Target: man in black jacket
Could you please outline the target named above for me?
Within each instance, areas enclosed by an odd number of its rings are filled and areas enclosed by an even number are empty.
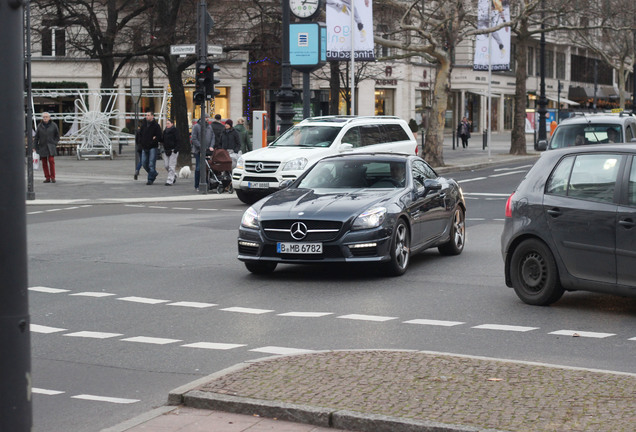
[[[156,163],[158,147],[158,143],[162,140],[162,132],[161,128],[155,119],[153,113],[148,111],[137,134],[137,142],[141,147],[141,159],[142,165],[148,174],[146,185],[152,185],[158,174],[156,170]]]
[[[211,124],[213,130],[215,135],[215,141],[217,144],[221,142],[220,141],[221,135],[225,129],[225,125],[221,122],[221,118],[222,118],[220,114],[215,114],[214,119]]]

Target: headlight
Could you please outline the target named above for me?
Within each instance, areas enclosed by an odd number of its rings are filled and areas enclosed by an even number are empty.
[[[241,226],[249,228],[257,229],[259,228],[258,221],[258,213],[252,206],[245,211],[241,221]]]
[[[367,229],[374,228],[380,226],[384,222],[387,210],[383,207],[377,207],[364,212],[357,217],[354,222],[352,228],[355,229]]]
[[[283,171],[290,171],[295,170],[293,171],[303,170],[309,161],[305,158],[298,158],[287,162],[283,167]]]
[[[244,169],[244,157],[242,156],[241,155],[237,161],[236,168],[237,169],[245,170]]]

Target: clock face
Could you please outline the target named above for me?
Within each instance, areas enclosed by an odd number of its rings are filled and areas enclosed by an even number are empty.
[[[290,10],[292,14],[299,18],[306,18],[310,17],[316,13],[319,7],[319,0],[289,0]]]

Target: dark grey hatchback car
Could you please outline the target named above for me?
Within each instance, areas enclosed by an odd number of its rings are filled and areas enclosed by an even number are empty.
[[[636,144],[609,145],[573,147],[543,153],[540,158],[507,201],[505,225],[501,238],[502,255],[504,259],[506,284],[526,303],[536,305],[547,305],[558,301],[565,291],[584,290],[628,296],[636,296]]]

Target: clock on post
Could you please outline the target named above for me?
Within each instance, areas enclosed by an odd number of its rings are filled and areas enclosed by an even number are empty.
[[[296,17],[302,19],[310,19],[318,13],[320,9],[321,0],[288,0],[291,13]]]

